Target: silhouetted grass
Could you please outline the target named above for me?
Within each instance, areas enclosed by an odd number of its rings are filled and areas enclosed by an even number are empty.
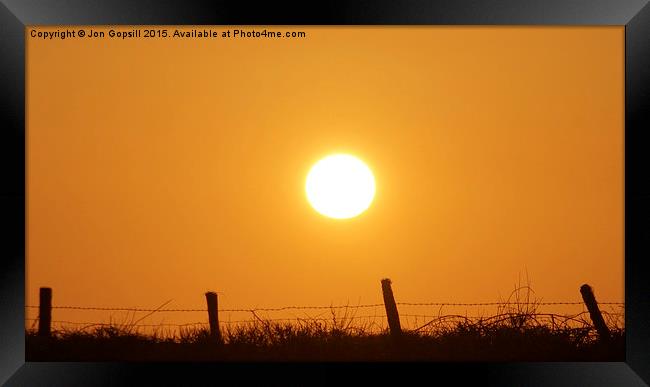
[[[201,328],[185,329],[178,335],[171,337],[158,334],[144,334],[109,326],[104,326],[84,331],[56,331],[51,338],[40,338],[32,331],[26,332],[27,361],[309,361],[385,361],[390,360],[423,361],[624,361],[624,329],[613,329],[609,342],[599,342],[591,333],[580,328],[555,328],[551,326],[513,325],[511,320],[502,320],[497,323],[471,322],[458,322],[443,329],[424,332],[405,332],[398,340],[385,333],[367,333],[361,328],[343,328],[315,321],[297,324],[267,322],[261,321],[225,329],[222,343],[212,343],[208,330]]]
[[[622,326],[622,317],[604,313],[611,331],[610,340],[600,340],[591,326],[587,311],[572,316],[538,313],[538,303],[530,286],[520,282],[510,296],[500,304],[495,315],[482,318],[470,318],[459,315],[440,315],[415,329],[407,330],[398,338],[392,337],[386,329],[378,329],[371,323],[353,325],[355,311],[346,309],[338,316],[333,308],[331,320],[313,319],[301,319],[293,323],[265,320],[253,313],[256,320],[241,325],[226,325],[222,330],[222,343],[214,342],[206,328],[184,327],[176,331],[165,331],[162,327],[147,334],[139,332],[135,324],[120,324],[92,326],[54,331],[51,338],[39,337],[34,330],[26,330],[26,361],[33,361],[625,361],[625,330]]]

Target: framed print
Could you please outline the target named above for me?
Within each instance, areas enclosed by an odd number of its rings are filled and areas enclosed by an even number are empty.
[[[183,385],[212,383],[215,379],[299,384],[339,379],[344,371],[360,381],[432,377],[490,385],[646,385],[650,379],[647,266],[648,206],[647,151],[650,9],[644,0],[587,2],[402,2],[246,5],[233,3],[72,1],[64,5],[9,0],[0,5],[2,65],[2,155],[4,163],[2,203],[6,252],[1,289],[0,380],[8,385]]]

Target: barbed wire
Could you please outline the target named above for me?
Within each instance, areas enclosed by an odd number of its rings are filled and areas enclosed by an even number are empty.
[[[492,306],[515,305],[524,305],[528,304],[533,305],[547,306],[554,305],[584,305],[584,302],[528,302],[530,303],[522,302],[500,302],[478,303],[417,303],[401,302],[397,302],[396,305],[421,306]],[[625,303],[617,302],[598,302],[599,305],[625,305]]]
[[[219,309],[219,312],[252,312],[296,310],[340,309],[353,309],[362,308],[383,307],[385,304],[364,304],[360,305],[300,306],[269,307],[265,308],[259,308]],[[149,312],[207,312],[207,309],[159,309],[119,307],[74,306],[52,306],[51,309],[84,310],[107,311]],[[524,305],[527,303],[517,302],[499,302],[477,303],[455,303],[433,302],[420,303],[404,302],[397,302],[396,305],[411,306],[494,306],[517,305]],[[584,302],[532,302],[529,304],[538,306],[573,305],[584,305]],[[625,306],[624,302],[598,302],[599,305],[610,305]],[[38,309],[40,306],[27,305],[26,308]]]
[[[552,326],[566,326],[571,322],[584,326],[589,324],[585,316],[590,312],[584,311],[574,314],[532,313],[514,313],[510,312],[489,316],[472,316],[452,314],[445,315],[401,314],[400,317],[404,318],[406,324],[417,323],[418,319],[430,320],[412,331],[416,332],[426,327],[439,327],[446,324],[460,322],[493,325],[513,318],[524,317],[538,325],[544,322],[551,323]],[[53,320],[52,324],[64,327],[66,325],[83,326],[81,330],[97,327],[109,327],[119,329],[161,328],[168,327],[174,327],[180,329],[186,327],[209,326],[208,322],[194,322],[178,324],[163,323],[153,324],[140,324],[109,322],[85,322],[61,320]],[[307,317],[305,318],[285,318],[263,319],[263,323],[276,322],[337,322],[331,318]],[[339,316],[340,322],[364,319],[371,319],[376,324],[375,320],[387,318],[386,314],[376,314],[372,315],[352,316]],[[235,324],[257,324],[261,320],[249,319],[248,320],[220,321],[220,325],[229,326]],[[623,316],[625,314],[602,311],[603,315],[609,319]],[[39,318],[25,318],[26,322],[36,322]]]
[[[575,317],[589,314],[588,310],[574,314],[537,313],[503,313],[493,316],[473,316],[449,314],[441,315],[409,314],[400,314],[399,317],[426,318],[447,318],[460,317],[464,319],[477,320],[487,320],[502,316],[531,315],[541,317]],[[293,318],[283,318],[265,319],[265,321],[331,321],[331,318],[307,317],[295,317]],[[61,320],[53,320],[52,323],[92,324],[121,325],[132,325],[127,323],[122,324],[118,323],[82,322],[77,322]],[[388,317],[384,314],[370,315],[342,317],[340,319],[384,318]],[[195,322],[197,323],[174,324],[132,324],[143,326],[154,326],[163,325],[178,326],[202,324],[209,324],[206,322]],[[254,322],[258,320],[252,319],[246,320],[234,320],[220,321],[220,323],[226,324],[235,323]],[[623,313],[615,313],[604,311],[600,312],[605,315],[623,316]],[[25,321],[38,321],[40,318],[25,318]]]
[[[52,306],[51,309],[85,310],[108,311],[123,311],[146,312],[206,312],[208,309],[154,309],[138,308],[134,308],[106,307],[100,307],[64,306]],[[31,308],[38,309],[40,306],[26,306],[26,308]],[[224,309],[219,311],[225,311]]]
[[[196,322],[195,323],[175,324],[141,324],[133,326],[124,326],[124,328],[136,329],[141,328],[160,328],[171,327],[175,328],[194,327],[200,326],[204,327],[208,327],[210,323],[200,322],[202,323]],[[116,324],[97,322],[84,322],[62,321],[53,321],[52,324],[82,326],[85,326],[81,329],[85,329],[97,327],[107,327],[120,328],[121,326]],[[255,320],[240,320],[242,321],[220,322],[220,325],[245,324],[255,324],[259,322]],[[290,319],[275,319],[271,320],[264,320],[270,322],[284,322],[295,321]],[[311,321],[330,321],[326,319],[316,319]],[[460,317],[458,316],[450,316],[453,317]]]
[[[55,324],[86,325],[90,326],[94,325],[99,326],[109,326],[118,327],[122,326],[127,327],[159,327],[170,326],[177,327],[201,325],[209,325],[209,322],[198,322],[178,324],[163,323],[157,324],[135,324],[123,323],[89,322],[85,322],[61,320],[54,320],[50,323]],[[332,321],[332,319],[324,318],[277,318],[273,319],[264,319],[264,321],[274,322],[283,321]],[[354,316],[342,318],[346,320],[367,319],[371,318],[375,319],[380,318],[386,318],[386,315],[366,315],[362,316]],[[247,323],[255,323],[259,320],[249,319],[248,320],[220,321],[219,323],[225,325]],[[38,321],[38,318],[33,318],[24,320],[31,322]]]

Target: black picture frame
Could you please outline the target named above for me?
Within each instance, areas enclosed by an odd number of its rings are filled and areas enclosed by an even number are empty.
[[[402,382],[415,375],[429,385],[449,378],[456,384],[470,381],[482,385],[517,385],[618,386],[647,385],[650,381],[650,283],[647,279],[650,235],[650,180],[647,167],[650,163],[650,151],[644,130],[650,129],[648,110],[650,102],[650,7],[645,0],[558,0],[420,1],[413,0],[394,2],[389,0],[309,2],[302,3],[270,2],[262,3],[184,0],[168,1],[131,1],[69,0],[63,3],[28,0],[3,0],[0,4],[0,75],[1,93],[0,156],[2,165],[0,207],[4,251],[0,276],[0,382],[10,386],[174,385],[234,383],[243,383],[253,377],[268,383],[299,384],[350,382],[354,379],[370,382],[376,380],[386,381],[391,373]],[[25,284],[25,27],[32,25],[112,25],[128,24],[223,25],[534,25],[625,25],[625,251],[626,357],[624,362],[592,363],[518,363],[326,364],[144,363],[65,363],[25,362],[24,310]]]

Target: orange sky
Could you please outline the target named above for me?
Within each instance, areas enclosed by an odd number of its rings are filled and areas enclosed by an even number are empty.
[[[204,308],[204,291],[218,290],[222,308],[381,302],[380,278],[391,277],[397,302],[492,302],[509,295],[519,275],[527,271],[537,296],[549,301],[580,300],[579,285],[591,283],[600,301],[624,301],[623,273],[624,27],[294,27],[273,28],[308,33],[304,39],[148,39],[27,39],[27,304],[37,305],[39,286],[52,286],[55,305],[131,306],[155,307],[172,298],[168,307]],[[376,200],[361,217],[343,221],[325,218],[314,211],[305,200],[304,181],[310,166],[325,155],[346,151],[363,159],[374,172],[377,184]],[[98,312],[66,316],[62,310],[52,318],[97,321],[110,318]],[[163,316],[166,322],[187,316]]]

